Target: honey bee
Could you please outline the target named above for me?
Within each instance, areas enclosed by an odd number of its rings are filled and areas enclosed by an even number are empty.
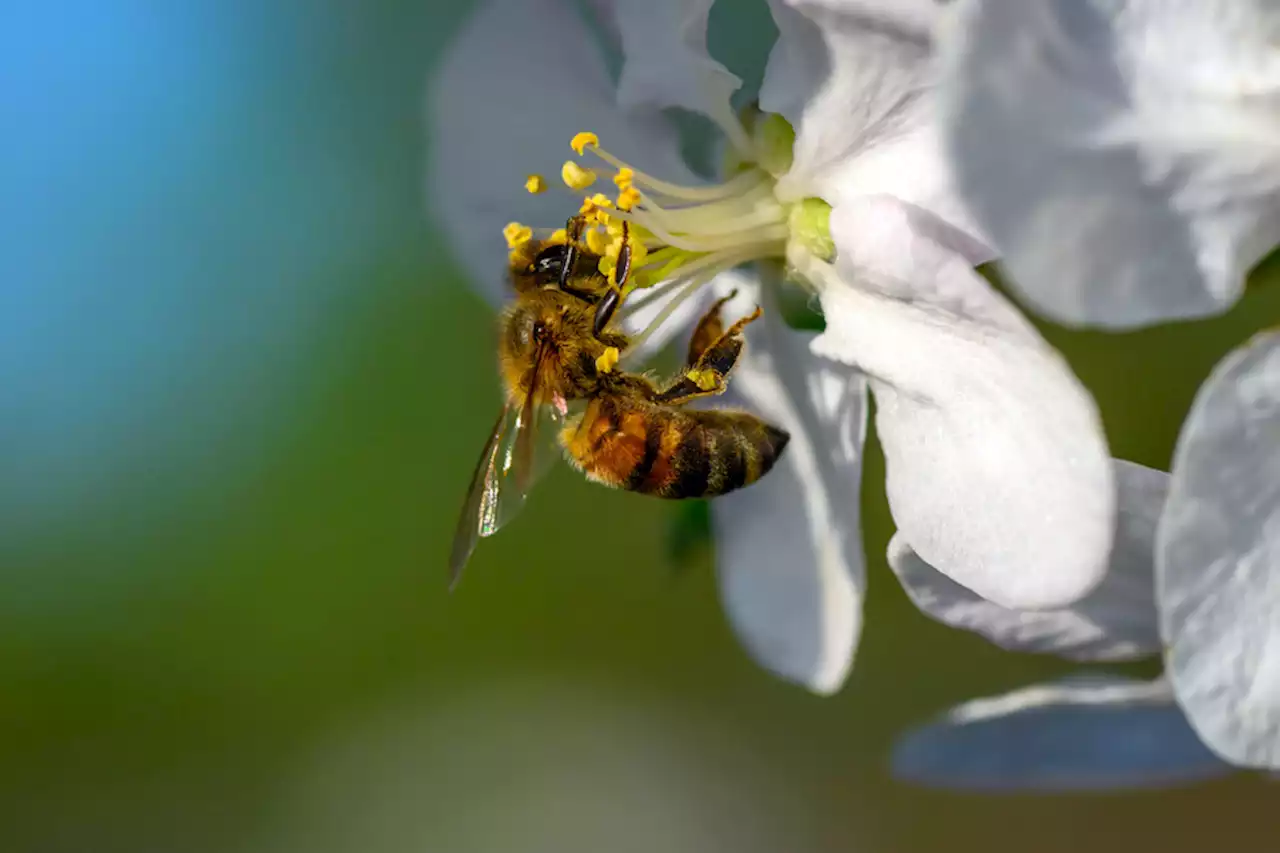
[[[762,314],[759,308],[725,328],[719,313],[732,294],[717,301],[696,325],[688,350],[686,371],[661,387],[646,376],[616,369],[617,356],[627,350],[630,340],[613,324],[621,290],[596,271],[598,259],[574,240],[581,224],[571,221],[568,241],[534,243],[513,256],[510,273],[516,297],[501,319],[499,358],[507,401],[477,465],[461,515],[450,559],[451,583],[456,581],[480,537],[492,535],[519,510],[535,480],[560,451],[589,481],[667,499],[706,498],[722,495],[753,483],[771,469],[788,444],[789,433],[746,411],[683,409],[691,400],[720,394],[744,347],[744,328]],[[625,283],[630,259],[624,242],[615,281]]]

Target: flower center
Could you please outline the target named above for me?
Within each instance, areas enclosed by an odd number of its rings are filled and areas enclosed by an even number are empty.
[[[585,196],[579,210],[580,242],[599,259],[599,269],[624,300],[637,290],[649,290],[655,294],[676,293],[638,340],[660,326],[682,303],[718,274],[745,263],[771,259],[784,260],[797,250],[827,260],[835,253],[829,230],[830,205],[817,197],[784,204],[775,195],[776,178],[790,168],[794,132],[781,116],[760,114],[751,117],[751,154],[728,164],[729,178],[716,185],[692,186],[669,182],[640,170],[602,148],[594,132],[576,134],[569,145],[578,156],[592,155],[604,167],[588,168],[576,160],[565,161],[559,177],[570,190],[583,191],[594,185],[603,171],[617,189],[613,196],[597,193]],[[532,237],[532,230],[514,222],[503,231],[513,252],[519,252]],[[531,175],[525,185],[529,192],[542,192],[547,184],[541,176]],[[620,257],[625,271],[624,282],[617,281]],[[552,241],[568,239],[562,230],[551,234]]]

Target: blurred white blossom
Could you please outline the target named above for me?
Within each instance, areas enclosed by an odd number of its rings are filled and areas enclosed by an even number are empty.
[[[1224,359],[1201,388],[1181,432],[1174,459],[1168,503],[1159,527],[1156,554],[1158,604],[1169,679],[1193,726],[1209,746],[1225,759],[1240,766],[1280,769],[1280,331],[1262,334]]]
[[[1035,694],[1034,713],[1011,701],[1016,717],[983,716],[981,729],[970,729],[968,716],[951,714],[909,738],[903,773],[938,784],[977,785],[987,766],[966,751],[979,742],[1007,737],[1003,767],[1028,784],[1065,784],[1062,767],[1102,786],[1144,778],[1146,764],[1164,755],[1149,771],[1181,777],[1175,763],[1187,757],[1190,775],[1208,769],[1188,740],[1202,740],[1224,766],[1280,769],[1280,451],[1280,333],[1269,333],[1230,355],[1204,384],[1180,437],[1171,476],[1128,462],[1116,462],[1121,505],[1110,569],[1090,595],[1061,610],[1012,610],[981,599],[927,566],[896,536],[890,546],[890,563],[920,610],[955,628],[970,630],[1011,651],[1051,653],[1078,661],[1122,661],[1164,653],[1166,676],[1158,684],[1157,718],[1187,720],[1190,726],[1162,722],[1150,730],[1176,734],[1165,755],[1154,743],[1140,752],[1107,753],[1107,738],[1124,739],[1126,727],[1139,725],[1137,707],[1155,707],[1145,689],[1105,693],[1107,700],[1080,699],[1075,685]],[[1060,738],[1079,728],[1089,733],[1076,753],[1054,753]],[[1101,761],[1094,776],[1069,761]],[[1002,776],[999,785],[1020,784]]]
[[[994,792],[1081,791],[1160,787],[1197,782],[1229,775],[1234,769],[1207,749],[1188,724],[1164,678],[1149,682],[1106,675],[1077,676],[962,703],[933,721],[905,733],[895,745],[891,772],[900,780],[928,787]]]
[[[961,196],[1000,251],[1012,285],[1037,309],[1064,323],[1120,328],[1221,313],[1238,299],[1249,271],[1280,239],[1280,6],[1260,0],[958,0],[943,48],[943,130]]]

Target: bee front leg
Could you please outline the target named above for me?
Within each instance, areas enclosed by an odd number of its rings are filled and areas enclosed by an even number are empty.
[[[623,298],[623,291],[630,277],[632,254],[630,240],[629,225],[624,221],[622,225],[622,238],[615,264],[615,268],[609,289],[598,304],[594,319],[593,330],[596,337],[603,340],[601,336],[613,317]]]
[[[717,395],[725,391],[728,376],[740,357],[744,343],[743,332],[746,326],[760,317],[762,312],[758,306],[751,314],[737,321],[717,336],[710,344],[705,346],[686,372],[658,395],[657,402],[673,405],[678,405],[699,397]],[[708,330],[719,326],[719,309],[733,294],[717,302],[698,324],[690,349],[691,354],[700,334],[707,334]]]
[[[565,251],[558,279],[558,285],[561,289],[565,289],[575,270],[580,251],[580,241],[584,227],[582,217],[576,216],[566,222],[566,234]]]

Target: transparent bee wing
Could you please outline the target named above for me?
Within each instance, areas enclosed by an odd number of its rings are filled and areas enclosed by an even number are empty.
[[[556,441],[559,426],[564,416],[562,407],[526,405],[522,406],[507,405],[499,417],[481,455],[472,479],[455,534],[449,565],[451,584],[455,584],[479,539],[493,534],[518,513],[536,482],[548,471],[560,454]]]
[[[525,491],[527,496],[528,491],[548,473],[555,463],[563,458],[563,452],[559,441],[560,433],[566,422],[567,412],[562,401],[555,406],[541,406],[532,410],[533,421],[530,426],[529,437],[530,456],[528,467],[528,486]]]

